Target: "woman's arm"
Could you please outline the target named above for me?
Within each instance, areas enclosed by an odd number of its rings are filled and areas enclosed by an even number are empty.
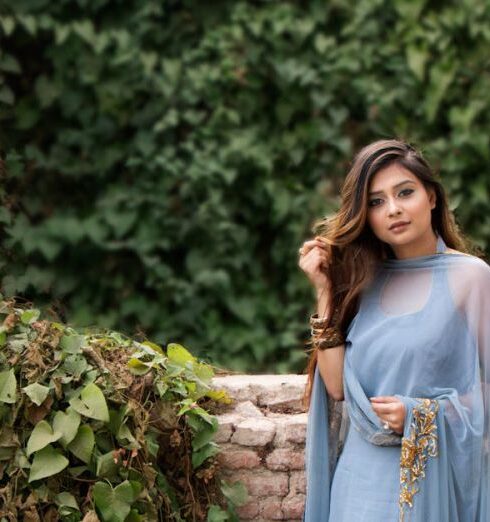
[[[343,369],[345,345],[342,344],[337,347],[331,348],[324,350],[318,350],[318,357],[317,362],[320,374],[325,384],[328,394],[336,401],[344,400],[343,383]],[[317,294],[317,312],[319,317],[324,317],[329,313],[330,305],[330,296],[328,291],[319,291]]]

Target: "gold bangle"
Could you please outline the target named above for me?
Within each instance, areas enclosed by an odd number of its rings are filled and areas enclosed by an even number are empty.
[[[318,313],[317,313],[310,315],[310,319],[309,321],[311,326],[314,327],[318,328],[318,327],[322,328],[328,326],[328,317],[318,317]]]
[[[339,331],[338,335],[332,336],[329,338],[320,338],[313,340],[313,345],[318,349],[323,351],[323,350],[339,346],[345,343],[345,339]]]

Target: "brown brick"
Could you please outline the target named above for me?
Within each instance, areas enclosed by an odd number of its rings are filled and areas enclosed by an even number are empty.
[[[289,496],[283,499],[282,504],[282,508],[284,515],[286,519],[296,519],[301,518],[303,513],[305,501],[305,495],[301,494],[294,494],[296,495]]]
[[[267,456],[266,461],[267,468],[271,470],[280,470],[284,471],[291,470],[299,470],[304,469],[304,450],[297,450],[290,448],[277,448]]]
[[[261,517],[271,520],[280,520],[284,519],[284,517],[281,505],[282,502],[280,498],[266,498],[261,500],[260,501],[260,513]]]
[[[239,449],[237,450],[225,448],[219,455],[219,461],[223,467],[230,469],[256,468],[261,465],[261,461],[256,451],[245,449]]]
[[[276,428],[275,424],[266,418],[251,418],[245,420],[236,426],[236,430],[231,437],[231,441],[236,444],[247,446],[264,446],[273,440]]]
[[[289,490],[290,494],[300,493],[305,494],[306,492],[306,478],[304,470],[302,471],[294,471],[290,473],[289,484]]]
[[[259,504],[255,499],[241,506],[236,508],[238,516],[240,517],[240,520],[247,520],[256,519],[259,513]]]
[[[289,478],[287,473],[278,471],[279,472],[273,472],[266,470],[262,471],[244,470],[233,472],[233,480],[239,480],[243,482],[248,491],[249,495],[257,497],[276,496],[284,497],[288,494],[289,486]]]

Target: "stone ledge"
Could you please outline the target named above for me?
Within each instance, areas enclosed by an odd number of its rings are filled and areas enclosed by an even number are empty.
[[[307,416],[302,404],[306,383],[306,375],[230,375],[214,377],[212,385],[216,389],[224,389],[233,400],[232,404],[222,407],[217,415],[219,427],[214,439],[222,449],[218,457],[223,477],[230,482],[243,481],[249,494],[248,502],[237,510],[241,520],[302,522],[306,488],[304,468],[304,449],[306,436]]]
[[[213,378],[212,385],[218,389],[224,389],[236,402],[250,402],[255,405],[266,408],[271,411],[284,412],[303,412],[302,399],[306,383],[307,375],[281,375],[265,374],[263,375],[237,375],[217,376]]]

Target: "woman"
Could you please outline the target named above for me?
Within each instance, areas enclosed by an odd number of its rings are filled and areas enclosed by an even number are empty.
[[[323,221],[321,234],[301,247],[299,265],[314,286],[317,296],[317,314],[311,317],[313,347],[308,367],[307,401],[309,405],[306,451],[307,491],[304,522],[490,522],[489,456],[490,302],[490,266],[470,252],[452,217],[443,188],[420,153],[408,144],[397,140],[380,140],[365,147],[357,155],[343,185],[341,207],[334,217]]]

